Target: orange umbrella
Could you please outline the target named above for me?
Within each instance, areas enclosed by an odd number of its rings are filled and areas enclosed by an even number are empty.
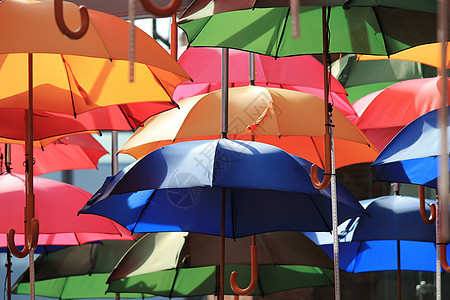
[[[34,175],[39,175],[57,171],[79,169],[93,169],[97,168],[98,162],[101,157],[108,153],[103,147],[91,134],[83,133],[63,137],[49,142],[45,142],[46,146],[39,146],[39,149],[35,149],[34,154],[35,163],[34,168]],[[20,143],[16,140],[0,139],[0,142],[8,143],[10,146],[11,163],[10,167],[16,174],[24,174],[23,164],[25,151],[24,146],[16,143]],[[0,144],[0,153],[5,153],[5,144]],[[4,170],[0,166],[0,173]],[[1,165],[1,166],[6,162],[6,158]]]
[[[441,45],[440,43],[430,43],[410,48],[396,53],[389,56],[365,55],[358,55],[358,60],[369,60],[390,59],[405,60],[418,62],[439,68],[442,66]],[[448,69],[450,66],[450,50],[447,44],[447,61],[446,65]]]
[[[21,258],[32,253],[38,237],[38,223],[34,216],[33,167],[31,160],[33,156],[33,109],[73,115],[77,115],[97,108],[128,103],[153,102],[158,107],[163,104],[167,108],[175,106],[172,97],[175,86],[190,78],[161,46],[142,31],[136,29],[135,60],[135,83],[128,82],[128,24],[125,20],[106,14],[90,10],[82,10],[82,14],[88,14],[89,20],[81,26],[85,32],[75,40],[68,38],[61,33],[55,19],[54,13],[59,11],[66,27],[70,30],[80,25],[80,13],[76,5],[68,2],[44,0],[39,1],[27,0],[5,0],[0,2],[0,24],[7,29],[0,32],[1,43],[0,48],[0,79],[2,83],[0,90],[0,108],[17,109],[24,109],[28,111],[26,125],[25,145],[26,149],[26,200],[25,215],[26,247],[20,253],[14,245],[14,229],[9,234],[8,244],[13,254]],[[158,111],[148,110],[149,116]]]
[[[254,86],[229,88],[229,115],[228,138],[233,139],[253,140],[274,145],[316,164],[323,168],[325,159],[323,129],[323,121],[317,116],[322,116],[324,108],[323,100],[315,96],[301,92],[283,89]],[[178,102],[180,109],[167,111],[152,117],[140,128],[130,138],[119,151],[139,158],[160,147],[171,143],[195,139],[206,139],[219,138],[221,131],[221,89],[213,92],[184,99]],[[378,151],[369,141],[360,130],[347,119],[340,111],[336,110],[333,115],[333,121],[335,128],[336,168],[351,164],[372,161],[376,158]]]

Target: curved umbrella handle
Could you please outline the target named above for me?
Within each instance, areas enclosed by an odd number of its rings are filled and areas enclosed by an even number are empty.
[[[237,284],[237,272],[235,271],[232,272],[230,278],[230,284],[233,291],[238,295],[248,295],[253,292],[257,285],[258,279],[258,268],[257,255],[256,236],[254,235],[252,236],[251,257],[251,281],[248,287],[244,289],[239,288]]]
[[[86,33],[89,27],[89,17],[87,8],[84,6],[79,6],[80,15],[81,19],[81,24],[79,28],[75,31],[71,31],[67,26],[64,20],[63,13],[63,4],[62,0],[54,0],[54,10],[55,18],[57,25],[59,29],[63,34],[69,38],[74,39],[79,39],[83,37]]]
[[[424,186],[420,185],[419,188],[420,211],[420,215],[421,215],[423,221],[427,224],[431,224],[435,221],[436,215],[436,207],[434,204],[430,204],[430,216],[428,217],[426,213],[425,204],[425,197]]]
[[[446,244],[441,244],[439,245],[440,249],[440,259],[442,268],[448,273],[450,273],[450,267],[447,262],[446,248]]]
[[[150,13],[158,17],[168,17],[176,13],[181,4],[181,0],[171,0],[171,2],[165,6],[164,7],[160,7],[154,4],[153,4],[152,0],[140,0],[141,5]]]
[[[329,184],[331,179],[331,135],[328,131],[324,135],[325,160],[325,174],[322,182],[319,181],[318,176],[318,166],[314,163],[311,167],[311,180],[315,188],[319,190],[322,190],[328,187]]]
[[[15,244],[14,236],[15,238],[15,230],[11,228],[8,232],[7,237],[7,243],[8,247],[13,255],[18,258],[23,258],[28,255],[30,251],[34,251],[37,248],[39,231],[39,223],[37,219],[33,218],[30,225],[30,231],[27,230],[25,236],[25,244],[22,250],[20,252]]]

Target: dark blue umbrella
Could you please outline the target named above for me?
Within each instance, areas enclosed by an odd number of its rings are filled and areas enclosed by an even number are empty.
[[[400,270],[427,271],[432,272],[436,270],[436,236],[435,225],[427,224],[421,221],[419,199],[415,197],[393,195],[360,201],[369,215],[347,221],[339,227],[340,233],[340,256],[339,261],[340,269],[353,273],[377,271],[397,270],[398,275],[399,289],[401,286]],[[325,250],[329,256],[333,258],[332,237],[329,233],[305,233]],[[426,200],[426,211],[430,210],[429,206],[436,201]]]
[[[331,231],[331,201],[330,188],[320,191],[312,185],[310,175],[311,163],[299,157],[294,156],[274,146],[256,142],[221,139],[217,140],[190,141],[170,145],[156,150],[122,170],[114,176],[107,178],[102,187],[79,212],[86,214],[98,214],[114,220],[134,232],[153,232],[184,231],[221,235],[222,193],[225,193],[225,237],[237,238],[254,234],[280,230],[313,231]],[[357,200],[339,183],[337,187],[338,211],[338,219],[340,223],[350,218],[362,215],[364,210]]]
[[[375,181],[382,181],[408,183],[437,188],[438,166],[438,157],[440,153],[440,130],[438,126],[438,110],[434,110],[416,119],[402,129],[380,153],[372,165],[376,170]],[[450,141],[450,131],[447,129],[448,141]],[[447,145],[448,152],[450,152],[450,142]],[[448,124],[450,124],[450,118],[448,118]]]

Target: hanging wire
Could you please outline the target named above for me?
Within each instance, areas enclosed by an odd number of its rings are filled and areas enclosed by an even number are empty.
[[[130,62],[129,69],[130,70],[129,77],[129,82],[133,83],[134,81],[134,73],[135,51],[135,22],[136,4],[136,0],[129,0],[129,6],[128,10],[129,16],[129,64]]]

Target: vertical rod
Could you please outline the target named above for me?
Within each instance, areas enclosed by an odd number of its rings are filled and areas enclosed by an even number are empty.
[[[223,48],[222,51],[222,76],[221,80],[222,94],[222,138],[227,138],[228,130],[228,101],[229,73],[229,49],[227,48]]]
[[[7,270],[7,300],[11,300],[11,272],[12,272],[11,268],[12,264],[11,259],[12,258],[11,253],[8,247],[6,247],[7,249],[7,262],[5,265],[5,266]]]
[[[119,169],[119,165],[117,153],[118,149],[118,132],[116,131],[111,131],[111,169],[112,175],[114,175],[118,173]]]
[[[440,232],[441,238],[440,242],[449,243],[450,241],[448,207],[450,201],[449,188],[449,178],[448,165],[449,161],[448,154],[447,122],[448,118],[447,111],[448,93],[447,64],[447,42],[448,34],[447,30],[448,22],[448,4],[447,0],[438,0],[438,16],[437,33],[438,39],[441,44],[441,60],[440,75],[442,76],[441,85],[442,94],[441,103],[441,107],[438,113],[438,122],[441,134],[441,144],[439,160],[439,167],[438,188],[441,211],[439,211],[441,220]]]
[[[136,0],[129,0],[128,6],[129,20],[129,82],[133,83],[134,81],[134,73],[135,51],[135,20],[136,4]]]
[[[401,263],[400,244],[400,240],[395,241],[397,242],[397,284],[398,296],[398,300],[401,300],[402,298],[401,285],[402,287],[401,280]]]
[[[9,173],[11,172],[11,163],[12,165],[11,156],[11,144],[5,144],[5,164],[6,172]],[[9,247],[8,250],[9,252]]]
[[[254,86],[255,84],[255,74],[256,76],[255,69],[255,53],[251,52],[249,54],[249,77],[250,85]]]
[[[436,300],[441,300],[441,292],[442,288],[441,275],[441,269],[440,252],[440,248],[439,244],[440,238],[440,221],[439,212],[442,208],[440,203],[438,194],[436,194],[436,209],[438,213],[436,215],[436,220],[435,218],[436,226],[436,285],[435,283],[436,291]]]
[[[224,293],[225,285],[224,287],[225,277],[225,212],[226,204],[225,206],[226,200],[226,192],[225,188],[222,188],[222,197],[221,218],[221,229],[220,250],[220,275],[219,296],[219,300],[224,300]]]
[[[120,300],[120,293],[115,293],[115,300]]]
[[[26,205],[25,210],[25,219],[28,235],[27,234],[24,239],[31,238],[31,221],[35,215],[35,205],[33,181],[33,141],[34,137],[33,130],[33,109],[34,111],[33,102],[33,54],[28,52],[28,92],[29,96],[28,103],[28,109],[26,113],[26,134],[25,147],[26,151],[25,156],[26,164],[25,177]],[[30,249],[29,254],[30,290],[30,299],[35,300],[34,285],[34,270],[33,249]],[[24,246],[27,247],[27,241]]]
[[[171,37],[170,44],[170,49],[171,55],[177,62],[178,56],[178,36],[177,21],[176,14],[175,12],[172,16],[171,28],[171,32],[170,39]]]

